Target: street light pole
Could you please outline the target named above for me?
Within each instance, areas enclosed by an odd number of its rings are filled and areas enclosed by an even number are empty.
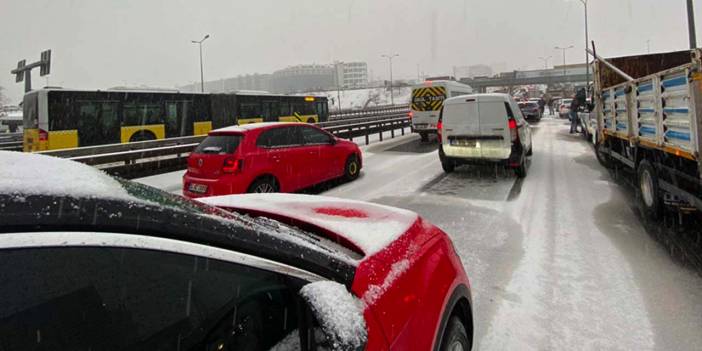
[[[544,61],[544,69],[548,69],[548,60],[552,58],[552,56],[547,56],[549,57],[537,57],[541,60]]]
[[[566,50],[571,49],[575,46],[571,45],[567,47],[560,47],[556,46],[554,49],[563,51],[563,74],[565,80],[566,72]]]
[[[586,61],[585,59],[586,69],[586,87],[588,87],[590,83],[589,57],[589,54],[587,50],[589,45],[588,18],[588,13],[587,0],[580,0],[583,4],[584,5],[585,17],[585,55]],[[585,89],[588,90],[590,89]]]
[[[687,5],[688,25],[689,33],[690,49],[694,49],[697,47],[696,32],[694,16],[693,0],[687,0]]]
[[[191,42],[199,45],[200,62],[201,84],[201,92],[204,92],[204,74],[203,69],[202,48],[202,44],[205,40],[209,38],[211,36],[208,34],[204,36],[202,40],[198,41],[193,40]]]
[[[391,105],[394,105],[394,101],[393,80],[393,76],[392,59],[399,56],[399,54],[395,54],[391,55],[381,55],[381,57],[387,58],[389,61],[390,75],[390,81],[391,101]]]

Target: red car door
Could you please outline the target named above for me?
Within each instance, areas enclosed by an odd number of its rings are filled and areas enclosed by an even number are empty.
[[[291,126],[282,126],[263,131],[259,137],[258,146],[265,149],[264,155],[270,172],[277,178],[280,184],[280,191],[285,192],[292,192],[304,187],[308,177],[305,165],[307,155],[302,144],[302,140],[299,131],[295,128]]]
[[[341,156],[336,154],[340,152],[334,145],[332,136],[321,130],[310,126],[302,126],[300,129],[307,157],[306,162],[308,166],[311,185],[340,176],[343,171],[340,165]]]

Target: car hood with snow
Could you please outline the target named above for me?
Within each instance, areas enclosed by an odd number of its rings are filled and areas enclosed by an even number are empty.
[[[329,197],[279,193],[281,194],[252,194],[219,196],[199,199],[199,201],[221,208],[257,215],[264,215],[293,225],[312,226],[330,238],[346,245],[348,249],[361,253],[365,256],[370,256],[382,250],[411,228],[419,219],[416,213],[401,209],[370,203]]]

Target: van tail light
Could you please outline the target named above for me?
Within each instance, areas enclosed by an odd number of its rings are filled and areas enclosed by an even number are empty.
[[[516,142],[519,140],[519,136],[517,128],[518,127],[515,119],[511,118],[508,121],[510,131],[511,139],[512,142]]]
[[[39,135],[39,140],[40,142],[43,141],[45,142],[48,141],[48,132],[44,130],[40,129],[39,128],[38,137]]]
[[[408,118],[411,119],[413,118],[413,111],[409,111],[408,114]]]
[[[437,133],[439,141],[440,143],[442,139],[443,123],[441,119],[437,122]]]
[[[231,174],[238,173],[242,170],[243,166],[243,162],[244,161],[231,158],[226,158],[224,161],[222,168],[222,172],[225,173]]]

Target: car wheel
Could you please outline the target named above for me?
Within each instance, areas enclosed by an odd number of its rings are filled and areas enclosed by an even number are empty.
[[[249,193],[274,193],[279,191],[278,186],[275,180],[271,177],[264,177],[258,179],[252,183],[248,190]]]
[[[428,134],[426,133],[420,133],[420,137],[422,142],[427,142],[428,140]]]
[[[156,140],[156,136],[151,132],[147,131],[141,131],[136,133],[130,138],[130,142],[136,142],[145,141]]]
[[[358,159],[356,155],[352,155],[347,158],[347,160],[345,165],[344,178],[348,181],[357,179],[360,173],[360,165]]]
[[[458,317],[454,316],[450,318],[450,319],[445,330],[440,349],[442,351],[466,351],[470,350],[470,344],[465,327]]]
[[[659,188],[657,174],[650,162],[644,160],[639,165],[637,174],[638,176],[638,198],[645,215],[652,220],[656,220],[660,217],[662,208],[659,193]]]
[[[523,157],[518,167],[514,169],[515,174],[520,178],[525,178],[527,174],[526,157]]]

